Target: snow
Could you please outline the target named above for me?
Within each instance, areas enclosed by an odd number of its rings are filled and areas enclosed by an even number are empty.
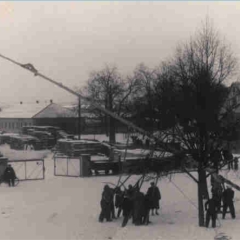
[[[89,139],[97,140],[101,142],[104,141],[109,141],[109,137],[105,136],[107,135],[99,134],[89,134],[85,135],[81,135],[81,139],[87,139],[91,140]],[[118,133],[116,135],[116,142],[123,143],[127,143],[128,134]],[[132,142],[130,137],[129,139],[129,143]],[[78,137],[77,135],[74,137]]]
[[[235,240],[239,240],[240,228],[240,203],[239,205],[240,196],[239,192],[235,191],[235,197],[236,219],[232,220],[228,214],[225,220],[221,220],[220,214],[216,229],[198,227],[197,207],[197,195],[196,184],[185,174],[174,174],[171,179],[167,178],[161,179],[158,184],[162,195],[160,215],[150,217],[151,224],[147,226],[134,226],[130,220],[128,224],[125,228],[121,228],[121,224],[122,218],[110,222],[98,223],[98,217],[100,210],[100,199],[102,190],[105,182],[111,182],[116,184],[118,180],[118,176],[85,177],[87,178],[71,177],[58,177],[53,175],[54,165],[51,151],[22,151],[12,150],[6,145],[2,145],[0,150],[3,154],[11,159],[36,158],[45,157],[46,175],[45,180],[31,181],[20,182],[15,188],[9,188],[7,185],[1,184],[0,213],[0,222],[1,228],[0,235],[0,239],[9,239],[13,240],[22,239],[67,239],[90,240],[112,239],[113,240],[150,240],[186,240],[207,240],[213,239],[218,234],[223,233]],[[240,185],[240,173],[231,171],[223,170],[222,175]],[[141,176],[133,176],[126,184],[133,183]],[[145,192],[149,186],[149,182],[145,182],[141,190]]]
[[[37,103],[25,103],[19,104],[21,103],[9,105],[4,107],[0,113],[0,117],[3,118],[31,118],[42,110],[50,104],[45,102],[41,102]]]

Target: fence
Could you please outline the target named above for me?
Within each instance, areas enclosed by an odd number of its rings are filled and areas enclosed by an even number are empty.
[[[30,159],[28,160],[9,160],[8,163],[10,163],[14,169],[16,174],[16,175],[20,181],[31,180],[41,180],[45,179],[45,170],[44,159]]]
[[[80,175],[80,158],[76,158],[64,156],[54,156],[54,175],[57,176],[75,177],[79,177]]]

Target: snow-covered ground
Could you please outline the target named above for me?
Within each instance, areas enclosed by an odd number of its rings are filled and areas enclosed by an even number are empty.
[[[107,135],[101,134],[88,134],[86,135],[81,135],[81,138],[84,139],[92,139],[97,140],[102,142],[103,141],[109,141],[109,137],[105,136]],[[116,136],[116,142],[122,143],[126,143],[128,138],[128,134],[121,133],[117,133]],[[133,141],[132,140],[129,136],[129,143]],[[78,135],[74,136],[77,137],[77,136]]]
[[[167,178],[161,179],[158,184],[162,195],[160,216],[151,216],[151,224],[147,226],[133,226],[131,220],[125,228],[121,228],[121,224],[122,218],[110,222],[98,223],[98,217],[100,210],[100,199],[102,190],[105,182],[117,183],[118,177],[112,176],[81,178],[65,177],[57,177],[53,175],[53,164],[52,153],[41,151],[36,152],[32,151],[19,151],[11,150],[6,146],[0,146],[0,150],[8,157],[12,159],[18,159],[34,157],[42,157],[46,156],[45,160],[46,170],[46,180],[20,182],[18,186],[14,188],[10,188],[6,185],[2,184],[0,187],[0,224],[1,228],[0,235],[0,239],[65,239],[94,240],[109,239],[118,240],[122,239],[167,240],[207,240],[213,239],[218,233],[223,233],[230,237],[234,240],[238,240],[240,235],[240,193],[235,191],[236,220],[232,220],[228,214],[223,222],[220,215],[216,230],[198,227],[197,208],[197,195],[195,183],[185,174],[175,174],[171,179]],[[240,185],[240,172],[230,172],[224,171],[222,174]],[[134,183],[139,176],[133,176],[128,183]],[[144,183],[142,190],[144,192],[148,189],[149,183]]]

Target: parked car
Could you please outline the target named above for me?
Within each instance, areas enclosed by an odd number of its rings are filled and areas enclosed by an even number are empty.
[[[57,142],[58,139],[74,139],[74,135],[69,134],[64,131],[58,127],[52,126],[24,126],[26,127],[22,127],[22,133],[37,137],[38,138],[43,141],[45,145],[49,148],[49,147],[53,147]]]

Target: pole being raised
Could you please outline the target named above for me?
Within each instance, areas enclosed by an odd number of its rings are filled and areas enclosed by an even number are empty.
[[[23,64],[20,63],[16,61],[1,54],[0,53],[0,57],[31,72],[36,76],[38,76],[46,80],[76,96],[80,99],[84,100],[90,103],[90,105],[106,114],[110,116],[131,128],[137,132],[138,132],[148,137],[153,140],[159,142],[157,143],[165,149],[165,150],[169,150],[173,153],[178,153],[179,151],[164,143],[157,137],[156,137],[143,129],[137,126],[131,122],[125,119],[106,109],[94,102],[91,98],[84,96],[79,93],[60,83],[44,75],[37,70],[31,63]]]

